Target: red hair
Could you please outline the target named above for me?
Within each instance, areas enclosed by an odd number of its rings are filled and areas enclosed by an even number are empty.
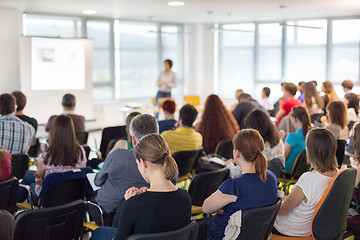
[[[173,114],[175,112],[176,108],[176,103],[172,100],[166,100],[162,105],[163,110],[170,113],[171,114]]]
[[[202,134],[203,138],[203,146],[207,153],[214,153],[217,145],[220,141],[233,138],[235,134],[239,131],[239,127],[237,122],[233,116],[225,106],[221,100],[217,95],[212,94],[208,97],[206,101],[204,110],[202,114],[202,118],[197,127],[197,131]]]

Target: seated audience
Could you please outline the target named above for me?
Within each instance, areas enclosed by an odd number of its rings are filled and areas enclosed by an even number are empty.
[[[277,113],[280,109],[281,105],[285,102],[286,99],[285,94],[285,84],[286,86],[287,82],[282,82],[281,85],[281,91],[283,94],[279,99],[274,105],[274,113]],[[271,115],[274,116],[276,115]]]
[[[178,188],[171,182],[178,174],[177,164],[171,156],[170,151],[164,139],[160,136],[156,134],[150,134],[142,138],[135,147],[136,164],[142,177],[150,184],[149,189],[132,187],[127,190],[124,197],[126,201],[123,205],[119,219],[118,229],[106,227],[100,227],[94,233],[91,239],[95,240],[98,239],[125,239],[130,235],[134,234],[155,233],[165,232],[178,229],[183,227],[190,223],[191,213],[191,200],[189,194],[184,190]],[[104,237],[109,235],[109,238]]]
[[[303,107],[294,107],[291,112],[291,120],[293,125],[298,129],[296,132],[288,134],[285,140],[285,172],[290,175],[295,160],[300,152],[306,149],[305,140],[306,135],[311,128],[310,118],[305,108]]]
[[[76,103],[76,99],[74,95],[70,94],[65,94],[62,99],[63,115],[68,115],[73,121],[76,133],[85,131],[85,120],[84,116],[75,114],[74,112]],[[45,128],[46,132],[50,132],[53,121],[55,119],[56,115],[54,115],[49,118]]]
[[[305,100],[304,91],[303,87],[305,83],[306,82],[302,81],[298,83],[297,89],[300,93],[300,96],[297,98],[302,102],[306,101]]]
[[[253,99],[252,99],[251,95],[244,93],[239,96],[239,103],[236,107],[232,112],[233,115],[237,122],[241,130],[245,128],[244,120],[247,115],[252,111],[256,109],[262,109],[262,108],[258,103],[258,102]]]
[[[238,101],[240,95],[244,93],[245,92],[241,89],[237,89],[235,92],[235,95],[236,103],[232,104],[229,109],[230,113],[231,112],[235,109],[239,102]]]
[[[324,102],[317,91],[315,84],[312,82],[307,82],[309,83],[305,83],[303,87],[304,93],[304,101],[303,105],[309,112],[309,114],[318,114],[323,112],[324,104]]]
[[[203,139],[203,146],[205,150],[208,154],[215,152],[217,144],[221,141],[228,139],[232,139],[235,134],[239,131],[239,127],[235,119],[225,106],[221,100],[217,95],[212,94],[207,98],[201,120],[197,125],[196,130],[202,135]]]
[[[286,83],[284,86],[284,95],[286,100],[280,105],[280,109],[279,110],[276,114],[275,117],[277,120],[277,125],[279,125],[282,119],[289,114],[292,108],[298,106],[302,105],[302,102],[298,99],[295,98],[296,92],[297,92],[297,88],[295,84],[291,83]]]
[[[350,80],[344,80],[341,85],[342,85],[343,89],[343,90],[345,93],[346,94],[354,92],[352,91],[354,83],[353,85],[353,82]]]
[[[271,92],[270,88],[266,87],[265,87],[262,89],[261,100],[259,100],[259,104],[266,110],[270,112],[271,111],[274,109],[274,101],[269,97]]]
[[[329,102],[336,100],[340,100],[339,99],[337,95],[333,86],[332,82],[328,81],[324,81],[322,85],[322,92],[326,93],[325,94],[322,98],[324,102],[324,112],[326,112],[326,108]]]
[[[353,130],[354,134],[353,139],[354,139],[353,144],[354,144],[355,154],[353,155],[354,163],[358,165],[357,170],[357,174],[355,182],[355,187],[359,185],[360,181],[360,124],[358,124],[354,126]]]
[[[171,153],[172,154],[178,151],[192,150],[200,148],[202,145],[203,139],[201,134],[195,131],[193,124],[197,117],[198,113],[195,107],[189,104],[185,104],[180,110],[179,116],[178,127],[174,130],[164,131],[161,135],[167,142],[169,146]]]
[[[167,100],[162,104],[162,108],[165,115],[165,120],[162,120],[158,122],[159,124],[159,133],[161,133],[165,131],[174,129],[177,122],[175,119],[176,104],[175,101],[171,100]]]
[[[347,120],[347,114],[345,105],[342,101],[338,100],[339,101],[333,101],[329,103],[327,107],[328,111],[328,122],[325,116],[322,117],[321,120],[325,127],[326,128],[331,131],[334,135],[336,140],[345,140],[348,138],[349,132],[347,125],[348,121]]]
[[[133,149],[128,150],[126,149],[116,149],[105,159],[104,164],[100,171],[97,174],[94,181],[95,184],[101,188],[96,192],[95,200],[108,214],[112,215],[123,201],[126,190],[132,187],[140,188],[149,186],[147,182],[143,178],[139,172],[136,162]],[[132,118],[129,129],[132,145],[135,147],[139,140],[150,133],[158,133],[158,123],[155,117],[148,114],[142,114]]]
[[[0,182],[3,181],[7,180],[10,177],[11,173],[11,155],[9,152],[1,150],[1,147],[0,149]]]
[[[24,176],[21,183],[25,185],[29,185],[32,191],[34,191],[38,197],[41,191],[43,179],[49,174],[54,173],[60,173],[70,171],[74,169],[85,168],[87,159],[86,158],[85,151],[83,147],[79,145],[75,134],[74,125],[71,118],[65,115],[59,115],[54,119],[49,139],[49,147],[38,157],[37,166],[37,171],[28,170]],[[19,201],[25,201],[21,192],[19,195]]]
[[[26,153],[32,144],[35,138],[35,129],[31,125],[15,116],[16,106],[16,101],[15,97],[9,94],[2,94],[0,97],[0,144],[3,150],[10,152],[12,154],[22,153]]]
[[[347,108],[347,118],[349,122],[351,121],[355,122],[360,121],[359,114],[359,100],[356,94],[352,93],[347,93],[345,96],[344,102]]]
[[[16,223],[15,220],[14,216],[11,215],[8,211],[4,210],[0,210],[0,239],[3,240],[11,240],[13,239],[13,235],[15,228]]]
[[[337,165],[335,153],[336,153],[336,140],[331,132],[326,129],[320,128],[315,128],[308,133],[306,140],[306,144],[307,160],[314,169],[314,171],[303,173],[289,195],[290,196],[284,197],[273,228],[273,233],[289,236],[311,236],[311,224],[313,215],[316,207],[331,180],[337,173]]]
[[[26,115],[24,115],[23,110],[25,108],[27,101],[27,99],[25,95],[20,91],[15,91],[11,93],[16,99],[16,104],[17,106],[15,115],[22,120],[29,123],[30,125],[34,127],[36,133],[38,126],[37,120]]]
[[[223,239],[225,230],[231,215],[240,210],[244,210],[250,208],[254,208],[266,206],[274,204],[277,200],[277,179],[271,171],[267,171],[267,160],[262,153],[264,150],[264,142],[258,131],[251,129],[244,129],[237,133],[233,138],[234,152],[234,162],[239,165],[243,172],[240,177],[226,180],[219,188],[219,189],[204,201],[202,208],[205,213],[211,214],[217,212],[219,212],[209,220],[207,230],[207,235],[210,240],[217,239]]]

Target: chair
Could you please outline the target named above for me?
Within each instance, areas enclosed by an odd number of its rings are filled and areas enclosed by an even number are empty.
[[[29,168],[29,156],[26,154],[12,154],[11,165],[11,175],[12,177],[16,177],[18,179],[22,179],[26,172]]]
[[[87,160],[89,160],[89,156],[91,151],[90,147],[86,144],[82,145],[83,149],[84,148]]]
[[[216,154],[223,157],[227,159],[233,158],[233,148],[232,139],[228,139],[220,142],[218,144],[215,151]]]
[[[188,96],[184,96],[184,98],[183,98],[186,103],[189,104],[193,105],[194,106],[199,106],[201,104],[200,99],[200,97],[196,95],[186,95]]]
[[[16,206],[18,189],[19,183],[17,178],[16,177],[12,177],[7,180],[0,182],[0,209],[6,210],[12,214],[16,211]]]
[[[321,123],[321,117],[325,115],[322,113],[318,113],[316,114],[311,114],[310,117],[311,124],[312,122],[313,124],[319,122]]]
[[[256,239],[267,240],[272,228],[278,212],[280,208],[282,200],[278,198],[278,200],[275,204],[268,206],[257,208],[243,210],[242,214],[241,231],[237,239],[238,240]]]
[[[336,159],[337,158],[338,166],[340,169],[343,162],[345,154],[346,142],[346,140],[337,140]]]
[[[326,189],[315,210],[312,220],[312,236],[308,237],[286,237],[273,234],[271,240],[292,240],[301,239],[306,240],[310,239],[325,240],[338,240],[343,239],[347,225],[347,216],[350,203],[354,188],[354,184],[356,176],[356,169],[346,169],[337,173],[333,178]]]
[[[81,235],[86,208],[84,201],[78,200],[61,206],[25,211],[22,212],[16,216],[16,225],[13,239],[20,240],[31,239],[54,240],[66,240],[79,239]]]
[[[103,129],[101,142],[100,147],[100,151],[102,155],[102,158],[105,159],[107,155],[107,150],[110,140],[118,138],[123,139],[127,139],[127,137],[126,126],[117,126],[115,127],[108,127]]]
[[[82,132],[78,132],[76,133],[76,137],[80,145],[82,145],[87,144],[88,140],[89,133],[86,131]]]
[[[225,180],[229,178],[229,173],[230,175],[229,169],[225,167],[225,168],[214,171],[209,172],[205,172],[197,174],[192,180],[189,187],[188,191],[192,201],[192,214],[198,214],[202,213],[202,206],[204,201],[208,197],[219,188],[219,187]]]
[[[36,142],[35,145],[30,146],[29,151],[28,149],[28,154],[30,157],[34,157],[35,158],[39,156],[40,150],[40,142],[39,138],[36,138]]]
[[[192,170],[193,170],[197,160],[202,152],[204,150],[202,149],[196,149],[198,150],[181,151],[175,152],[172,156],[176,162],[178,166],[179,173],[179,177],[178,181],[182,181],[190,177],[191,175]]]
[[[196,240],[198,235],[199,227],[198,225],[194,220],[187,225],[183,228],[171,231],[160,233],[139,234],[135,234],[128,237],[127,240],[166,240],[170,239],[183,240]]]

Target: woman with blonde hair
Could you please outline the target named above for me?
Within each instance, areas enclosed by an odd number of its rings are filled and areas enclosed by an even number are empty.
[[[308,82],[303,85],[304,96],[304,101],[303,106],[308,110],[310,114],[316,114],[321,113],[324,107],[324,102],[317,91],[315,84],[312,82]]]
[[[322,85],[322,92],[326,93],[325,94],[322,98],[324,102],[324,110],[330,101],[339,100],[339,98],[336,93],[334,88],[332,82],[328,81],[324,81]]]

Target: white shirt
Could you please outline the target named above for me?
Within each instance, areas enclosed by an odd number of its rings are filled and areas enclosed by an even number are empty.
[[[274,226],[279,232],[288,236],[311,236],[311,228],[312,218],[316,207],[332,178],[323,175],[316,171],[303,173],[294,187],[300,187],[305,195],[307,200],[307,203],[303,200],[299,205],[286,215],[278,215],[275,221]]]
[[[269,110],[273,110],[274,108],[274,102],[273,100],[269,98],[264,98],[266,99],[260,99],[258,102],[264,109]]]
[[[171,92],[171,89],[176,86],[176,74],[172,71],[171,70],[167,73],[164,71],[161,72],[158,79],[157,83],[162,82],[166,82],[170,85],[168,86],[163,85],[159,86],[159,91],[166,92]]]
[[[359,117],[359,115],[357,115],[354,108],[348,108],[347,111],[347,117],[349,122],[352,121],[356,122],[360,120]]]

